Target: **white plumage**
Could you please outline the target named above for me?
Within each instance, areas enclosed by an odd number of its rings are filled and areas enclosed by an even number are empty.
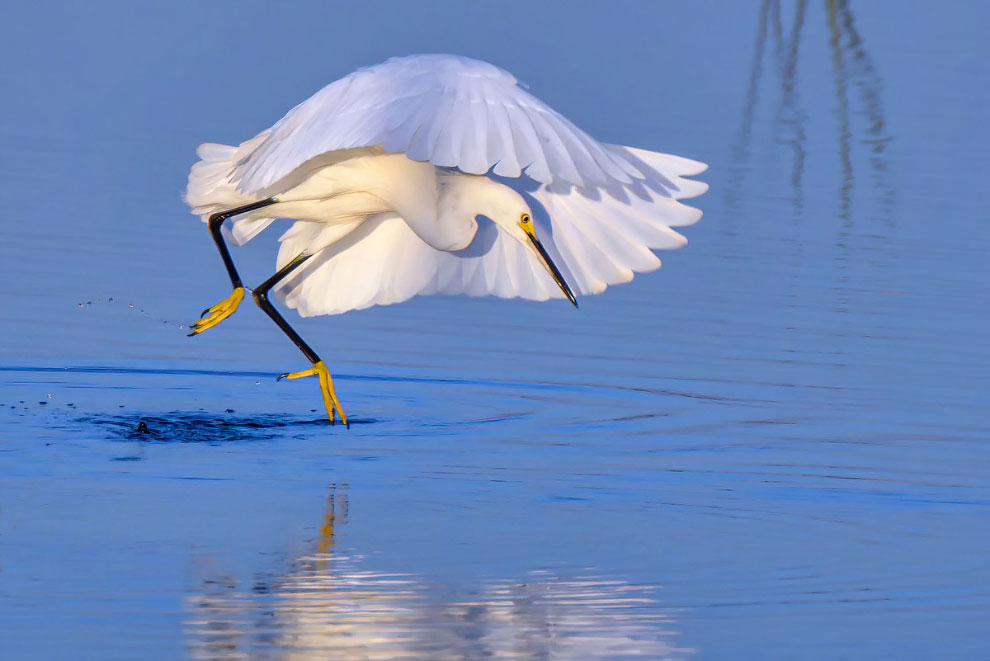
[[[704,193],[707,185],[683,178],[704,171],[705,164],[684,158],[598,142],[518,85],[512,75],[487,63],[451,55],[423,55],[397,58],[359,70],[323,88],[271,127],[237,147],[201,144],[185,196],[194,213],[204,216],[272,197],[275,203],[234,220],[227,236],[238,245],[250,240],[278,217],[297,221],[282,236],[277,266],[282,267],[299,254],[316,254],[276,288],[288,305],[307,317],[405,301],[416,294],[492,295],[545,300],[566,295],[517,225],[521,214],[532,213],[534,229],[565,280],[579,294],[594,294],[661,265],[653,250],[677,248],[687,241],[671,228],[696,223],[702,213],[677,201]]]

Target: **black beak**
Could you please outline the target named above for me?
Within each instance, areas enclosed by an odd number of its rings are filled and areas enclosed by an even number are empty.
[[[577,308],[578,304],[576,298],[571,289],[565,280],[540,241],[534,233],[527,233],[530,240],[538,252],[543,261],[544,265],[556,283],[571,303]]]

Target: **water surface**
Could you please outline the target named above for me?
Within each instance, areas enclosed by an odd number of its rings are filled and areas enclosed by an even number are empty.
[[[14,9],[18,26],[0,46],[10,66],[0,74],[12,102],[0,107],[3,269],[7,284],[0,322],[0,653],[5,658],[740,658],[973,658],[986,655],[990,596],[988,252],[990,225],[981,192],[988,167],[985,4],[765,2],[657,4],[576,9],[571,3],[445,6],[298,3],[282,9],[296,18],[275,20],[267,3],[223,3],[175,8],[110,4]],[[436,298],[297,323],[330,364],[352,428],[326,423],[314,382],[275,382],[276,374],[307,366],[295,349],[252,305],[199,338],[184,337],[200,309],[227,294],[224,274],[206,233],[178,199],[197,142],[244,140],[336,76],[395,53],[447,51],[493,60],[600,139],[677,153],[711,163],[703,218],[660,271],[571,306],[490,299]],[[234,255],[250,283],[272,271],[276,230]]]

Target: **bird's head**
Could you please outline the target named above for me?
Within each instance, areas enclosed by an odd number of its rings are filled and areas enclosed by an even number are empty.
[[[483,212],[502,229],[524,246],[544,267],[567,298],[574,306],[578,306],[575,295],[548,253],[538,235],[534,223],[532,211],[526,201],[519,193],[504,185],[498,185],[499,190],[493,199],[489,197],[489,209]]]

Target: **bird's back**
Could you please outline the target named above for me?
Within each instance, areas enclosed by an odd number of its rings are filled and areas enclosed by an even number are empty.
[[[322,154],[304,163],[266,189],[250,196],[238,192],[232,180],[238,163],[263,141],[264,133],[236,147],[212,144],[202,145],[198,152],[203,159],[191,171],[185,199],[205,221],[211,213],[245,204],[257,198],[275,197],[277,203],[244,215],[232,222],[231,233],[235,243],[241,244],[252,238],[275,218],[287,218],[303,222],[338,223],[359,220],[371,215],[391,211],[400,213],[416,209],[432,213],[435,208],[437,183],[435,167],[427,163],[412,161],[401,154],[387,154],[379,147],[348,149]]]
[[[702,213],[679,202],[704,192],[706,185],[684,178],[704,171],[704,164],[686,159],[598,142],[517,84],[516,78],[492,65],[456,56],[425,55],[394,59],[357,71],[326,86],[259,135],[236,148],[212,145],[200,150],[204,161],[193,167],[187,197],[196,214],[208,214],[274,196],[282,201],[234,220],[233,239],[242,244],[277,217],[302,219],[284,239],[278,264],[291,260],[317,236],[321,245],[340,242],[308,264],[286,301],[303,314],[326,314],[399,301],[419,293],[520,296],[541,301],[561,294],[524,245],[484,221],[467,249],[444,248],[439,241],[430,241],[417,220],[438,220],[438,184],[451,169],[463,176],[493,177],[526,196],[537,232],[577,293],[593,294],[661,265],[653,251],[677,248],[686,242],[674,229],[697,221]],[[339,283],[356,278],[366,272],[369,286],[343,300]],[[361,232],[346,233],[346,224],[362,225]]]

